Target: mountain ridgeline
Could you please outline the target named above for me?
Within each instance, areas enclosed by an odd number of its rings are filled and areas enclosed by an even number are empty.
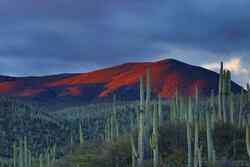
[[[216,73],[206,69],[197,66],[193,66],[173,59],[165,59],[165,60],[154,62],[128,63],[87,73],[69,74],[54,75],[37,77],[16,77],[0,76],[0,95],[4,95],[29,98],[40,100],[47,100],[67,98],[79,99],[88,102],[109,97],[114,91],[116,95],[123,98],[123,100],[131,100],[138,99],[139,81],[140,76],[145,75],[147,69],[150,69],[152,78],[151,80],[152,92],[153,95],[161,94],[162,97],[172,97],[175,93],[177,89],[182,96],[194,95],[196,87],[199,89],[201,94],[206,96],[210,95],[212,89],[217,95],[219,91],[218,83],[219,85],[219,75]],[[240,93],[241,87],[232,81],[231,83],[232,92],[236,93]]]
[[[94,85],[98,88],[98,83],[100,89],[90,89],[97,92],[93,95],[93,99],[112,97],[112,102],[95,102],[88,104],[83,103],[71,106],[63,105],[59,108],[54,107],[58,103],[53,103],[53,107],[40,103],[29,103],[16,97],[0,96],[0,166],[7,167],[153,167],[164,167],[168,166],[179,167],[249,167],[250,149],[250,84],[245,90],[231,81],[231,72],[223,69],[223,63],[221,63],[220,75],[199,67],[192,66],[173,60],[166,60],[153,63],[131,63],[89,73],[51,76],[44,77],[16,78],[7,77],[3,78],[2,86],[9,90],[8,95],[32,98],[46,97],[46,89],[54,93],[47,100],[71,97],[79,98],[91,94],[91,91],[84,91],[83,87]],[[131,96],[138,93],[136,100],[126,101],[126,93]],[[31,90],[24,94],[18,94],[25,90]],[[79,88],[73,90],[74,86]],[[161,97],[171,97],[166,99]]]

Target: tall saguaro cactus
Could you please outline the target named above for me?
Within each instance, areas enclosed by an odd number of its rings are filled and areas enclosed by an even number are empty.
[[[151,70],[149,67],[146,71],[146,93],[145,110],[145,122],[147,122],[147,124],[145,124],[145,135],[144,139],[145,149],[145,158],[149,158],[150,151],[149,142],[150,132],[152,125],[152,120],[151,113],[152,115],[151,108],[151,77]]]
[[[240,100],[239,114],[238,119],[238,123],[239,129],[242,125],[242,120],[243,116],[242,118],[243,111],[244,101],[244,89],[241,89]]]
[[[116,95],[113,95],[113,105],[112,120],[112,126],[113,124],[112,130],[115,137],[118,137],[119,135],[119,127],[117,115],[116,102]]]
[[[149,107],[148,109],[151,97],[151,70],[149,67],[146,72],[146,77],[147,75],[146,80],[146,110],[149,110]]]
[[[195,134],[194,149],[194,167],[198,167],[199,161],[199,125],[197,120],[196,119],[194,124],[195,126]]]
[[[187,131],[187,137],[188,151],[188,167],[192,167],[192,137],[191,124],[188,120],[186,125]]]
[[[16,167],[17,165],[17,146],[15,142],[13,145],[13,167]]]
[[[138,142],[138,166],[141,167],[142,167],[143,162],[144,160],[144,137],[145,139],[144,135],[145,137],[144,126],[144,114],[143,110],[140,110],[139,113],[139,127]]]
[[[43,162],[43,155],[41,153],[39,156],[39,167],[44,167]]]
[[[131,135],[130,138],[131,150],[133,151],[131,152],[132,156],[131,154],[132,160],[132,167],[137,167],[138,153],[136,149],[133,137],[133,135]]]
[[[250,160],[250,129],[248,124],[246,127],[246,147],[249,158]]]
[[[235,109],[234,102],[234,98],[233,94],[230,94],[230,121],[233,126],[234,122],[234,117]]]
[[[189,104],[187,116],[186,125],[187,138],[188,150],[188,167],[192,167],[192,130],[191,126],[193,122],[192,108],[192,104],[191,97],[189,97]]]
[[[23,156],[24,160],[24,166],[28,166],[28,149],[27,138],[25,135],[23,143],[24,148],[23,152],[24,150],[24,158]]]
[[[21,138],[19,141],[19,162],[18,163],[20,167],[24,167],[24,160],[23,162],[24,158],[23,157],[25,156],[23,155],[24,153],[23,149],[24,151],[23,146],[23,141]]]
[[[159,120],[158,116],[157,107],[158,106],[154,105],[153,122],[153,130],[150,142],[151,149],[153,150],[153,167],[158,167],[159,163],[159,150],[158,141],[159,131],[158,133],[159,127]]]
[[[145,104],[144,100],[145,96],[144,98],[145,94],[144,89],[144,79],[142,75],[140,78],[140,110],[143,110],[145,105],[144,102]]]
[[[145,147],[144,149],[145,133],[145,128],[144,124],[145,120],[144,108],[145,110],[144,103],[144,80],[142,76],[140,79],[140,105],[138,123],[138,151],[137,155],[138,165],[140,167],[142,167],[144,159],[144,155]]]
[[[210,104],[209,109],[210,107],[209,113],[211,110],[211,128],[214,129],[215,128],[216,116],[215,106],[214,97],[214,92],[212,89],[210,97],[210,102],[209,106]]]
[[[218,101],[218,112],[219,120],[223,120],[223,121],[225,124],[228,120],[228,114],[227,112],[230,107],[228,104],[230,100],[231,90],[231,72],[228,70],[224,70],[223,62],[221,62],[221,65],[219,79],[219,84]]]
[[[211,127],[211,117],[210,112],[206,112],[206,126],[207,142],[207,149],[208,165],[210,166],[214,165],[216,160],[216,156],[214,147],[213,142]]]
[[[160,94],[158,96],[158,107],[159,121],[159,126],[161,126],[163,122],[163,118],[162,107],[162,98]]]
[[[220,71],[219,80],[219,86],[218,91],[219,89],[218,94],[218,114],[219,120],[222,120],[222,98],[223,92],[222,94],[223,90],[223,85],[224,77],[223,72],[224,74],[224,66],[222,61],[221,63]]]
[[[222,90],[222,107],[223,121],[225,124],[227,121],[226,106],[226,91],[227,87],[225,86],[227,86],[226,82],[227,78],[227,74],[225,70],[223,72],[223,78],[222,85],[223,83]]]
[[[84,142],[83,132],[81,122],[79,124],[79,138],[80,144],[83,144]]]

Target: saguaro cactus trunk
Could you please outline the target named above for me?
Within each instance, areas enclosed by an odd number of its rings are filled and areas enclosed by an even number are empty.
[[[212,135],[211,126],[211,116],[209,112],[207,110],[206,115],[206,126],[207,142],[207,150],[208,164],[209,166],[213,166],[215,164],[216,158],[215,150],[214,148]]]
[[[159,122],[158,113],[156,108],[157,108],[155,104],[154,108],[153,119],[153,130],[150,142],[151,147],[153,151],[153,167],[158,167],[159,163],[159,152],[158,139],[159,131],[158,133],[159,127]]]
[[[144,102],[144,97],[145,99],[144,95],[145,97],[144,86],[144,79],[142,75],[140,78],[140,110],[143,110],[145,105]]]
[[[246,127],[246,145],[247,149],[246,147],[247,151],[247,152],[250,160],[250,129],[248,124]]]
[[[195,136],[194,151],[194,167],[198,167],[199,161],[198,162],[199,158],[199,125],[197,121],[195,121]]]
[[[79,124],[79,138],[80,144],[83,144],[84,142],[83,134],[81,122]]]
[[[163,122],[163,118],[162,107],[162,98],[160,94],[158,96],[158,107],[159,121],[159,128],[161,126]]]
[[[188,167],[192,167],[192,135],[191,126],[190,122],[187,122],[186,126],[187,130],[187,137],[188,151]]]
[[[223,85],[224,76],[223,74],[224,68],[223,70],[224,66],[223,68],[223,62],[221,62],[221,65],[219,79],[219,86],[218,91],[219,89],[218,96],[218,114],[219,120],[222,120],[222,99]]]
[[[132,160],[132,167],[137,167],[138,151],[137,153],[134,141],[133,136],[132,134],[130,137],[131,148],[132,152],[131,151],[132,156],[131,154]]]

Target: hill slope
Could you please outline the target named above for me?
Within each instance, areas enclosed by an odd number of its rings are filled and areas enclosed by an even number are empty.
[[[0,76],[0,95],[8,95],[22,97],[30,97],[34,98],[38,97],[46,99],[65,97],[80,97],[86,100],[91,100],[103,97],[107,97],[111,93],[115,91],[117,94],[125,98],[133,98],[138,97],[138,83],[140,75],[145,75],[147,68],[151,68],[151,73],[153,94],[158,94],[159,92],[162,96],[167,97],[174,95],[176,88],[184,95],[193,95],[196,86],[200,89],[203,95],[208,95],[212,89],[217,92],[219,74],[200,67],[189,65],[173,59],[167,59],[156,62],[132,63],[124,64],[87,73],[54,75],[41,77],[12,77]],[[233,82],[232,83],[232,88],[233,92],[240,92],[241,87]]]

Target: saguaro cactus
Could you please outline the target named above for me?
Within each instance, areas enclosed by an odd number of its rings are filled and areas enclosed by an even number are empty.
[[[211,120],[210,116],[211,117],[209,112],[206,112],[206,126],[207,142],[207,148],[208,164],[209,166],[214,165],[216,160],[215,150],[214,148],[212,135],[211,128]]]
[[[131,150],[133,151],[131,152],[132,156],[131,154],[132,160],[132,167],[137,167],[138,153],[136,149],[133,137],[133,135],[131,135],[130,138]]]
[[[211,110],[211,128],[214,129],[215,128],[216,116],[215,106],[214,97],[214,92],[212,89],[210,97],[210,102],[209,106],[210,104],[209,109],[210,107],[209,113]]]
[[[238,114],[239,112],[238,117],[238,127],[241,128],[242,124],[242,116],[243,112],[244,98],[244,89],[241,89],[240,99],[239,106],[239,110]]]
[[[247,85],[247,102],[250,102],[250,84],[248,82]]]
[[[207,140],[207,149],[208,163],[211,163],[212,161],[212,147],[211,134],[210,121],[210,117],[209,112],[206,112],[206,126]]]
[[[83,132],[81,122],[79,124],[79,136],[80,144],[83,144],[84,142]]]
[[[196,87],[195,96],[195,107],[194,114],[195,118],[193,119],[198,120],[199,118],[199,91],[198,87]]]
[[[234,114],[235,110],[234,103],[234,96],[232,93],[230,96],[230,121],[233,126],[234,122]]]
[[[39,167],[44,167],[43,162],[43,155],[41,153],[39,156]]]
[[[13,167],[16,167],[17,165],[17,146],[15,142],[13,145]]]
[[[188,167],[192,167],[192,131],[191,126],[193,121],[192,108],[191,97],[189,97],[189,104],[187,117],[186,124],[187,132],[187,136],[188,152]]]
[[[222,92],[222,107],[223,121],[225,124],[227,121],[226,106],[226,91],[227,89],[226,84],[227,86],[226,82],[227,78],[227,74],[225,70],[223,72],[223,78],[222,85],[223,83]]]
[[[248,124],[246,127],[246,147],[249,158],[250,160],[250,129]]]
[[[139,127],[138,142],[138,166],[141,167],[142,167],[142,165],[144,158],[144,137],[145,139],[144,134],[145,136],[144,132],[145,134],[144,129],[144,113],[141,109],[139,112]]]
[[[113,95],[113,105],[112,120],[112,126],[113,124],[112,129],[113,133],[115,137],[119,137],[119,125],[117,115],[117,111],[116,107],[117,109],[116,104],[116,95]]]
[[[194,167],[197,167],[199,163],[199,125],[197,120],[196,119],[194,124],[195,126],[195,134],[194,149]]]
[[[24,151],[23,149],[24,153],[24,158],[23,156],[24,160],[24,166],[28,166],[28,149],[27,138],[25,135],[23,144],[24,146]]]
[[[151,149],[153,150],[153,167],[158,167],[159,161],[159,150],[158,141],[159,131],[158,133],[159,127],[159,120],[158,116],[157,107],[158,106],[154,105],[153,122],[153,130],[150,142]]]
[[[162,107],[162,98],[160,94],[158,96],[158,107],[159,121],[159,128],[161,126],[163,122],[163,118]]]
[[[147,75],[146,80],[146,107],[150,107],[149,106],[149,105],[151,97],[151,70],[152,69],[148,68],[146,74],[147,74],[146,77]],[[150,108],[146,108],[148,109]]]
[[[18,163],[20,167],[24,167],[24,160],[23,162],[24,158],[23,157],[25,156],[23,155],[24,153],[23,149],[24,151],[23,146],[23,141],[21,138],[19,141],[19,162]]]
[[[218,114],[219,120],[222,120],[222,98],[223,92],[222,94],[223,90],[223,88],[224,74],[223,76],[224,71],[223,62],[221,62],[221,65],[219,79],[219,86],[218,91],[219,89],[218,94]]]
[[[188,99],[188,121],[192,124],[193,124],[194,118],[193,107],[192,103],[192,99],[190,96]]]
[[[143,110],[145,105],[144,102],[144,97],[145,99],[144,95],[145,97],[144,86],[144,79],[142,75],[140,78],[140,110]]]
[[[189,123],[188,120],[186,125],[187,131],[187,137],[188,151],[188,167],[192,167],[192,134],[190,121]]]
[[[180,100],[178,92],[178,89],[176,89],[175,96],[175,112],[176,114],[175,115],[177,119],[179,119],[180,111],[180,107],[179,103],[180,105]]]
[[[201,146],[198,150],[198,163],[199,161],[198,165],[199,163],[199,167],[202,167],[202,148]]]
[[[151,134],[150,133],[152,132],[150,132],[152,125],[152,120],[151,113],[152,115],[151,108],[151,102],[150,104],[151,96],[151,70],[149,67],[146,72],[146,94],[145,111],[145,122],[147,122],[147,124],[145,124],[144,140],[145,148],[145,158],[149,158],[150,152],[149,142],[149,138]]]

